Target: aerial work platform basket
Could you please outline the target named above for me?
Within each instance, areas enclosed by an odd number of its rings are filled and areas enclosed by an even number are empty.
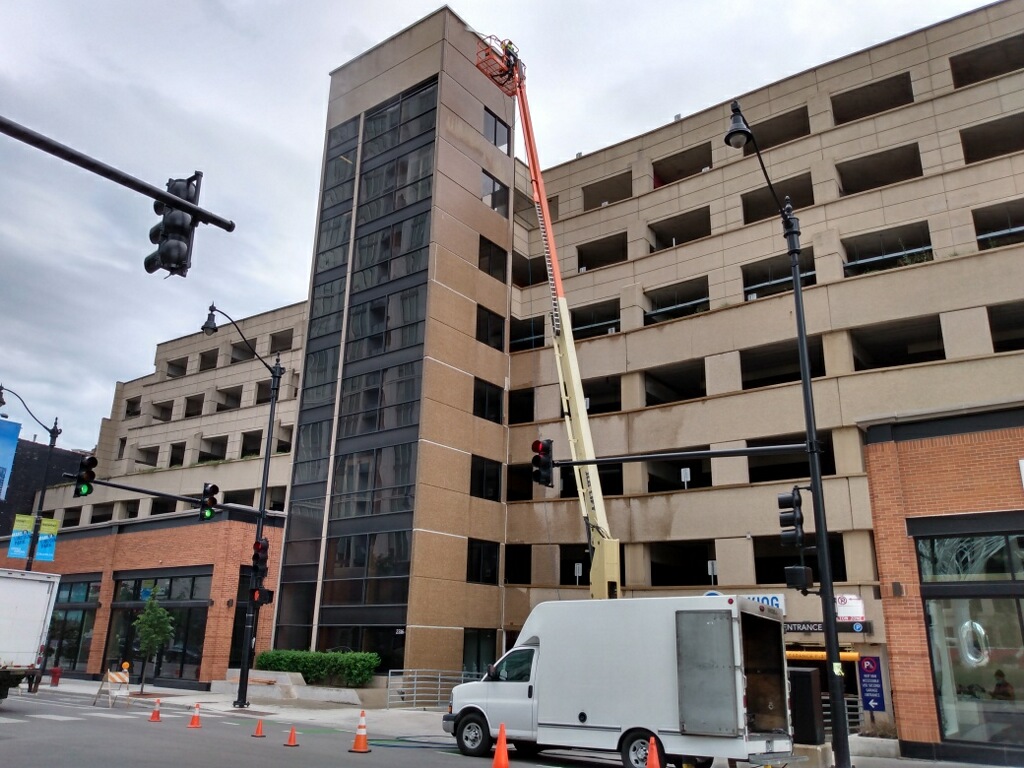
[[[489,77],[506,95],[515,96],[517,88],[525,79],[525,66],[519,58],[518,48],[508,40],[501,40],[492,35],[478,41],[476,64],[477,68]]]

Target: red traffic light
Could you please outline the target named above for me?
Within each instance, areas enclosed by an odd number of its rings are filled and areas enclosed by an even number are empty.
[[[535,483],[548,487],[553,487],[553,440],[535,440],[532,444],[532,450],[535,455],[532,461],[532,478]]]
[[[275,591],[259,587],[250,590],[249,598],[252,603],[259,605],[266,605],[273,602],[274,592]]]

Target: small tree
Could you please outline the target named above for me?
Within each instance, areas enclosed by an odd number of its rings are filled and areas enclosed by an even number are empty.
[[[159,604],[155,594],[151,594],[147,601],[144,609],[132,623],[138,636],[140,650],[143,656],[140,693],[144,691],[146,669],[149,659],[162,649],[165,644],[173,638],[173,621],[170,613]]]

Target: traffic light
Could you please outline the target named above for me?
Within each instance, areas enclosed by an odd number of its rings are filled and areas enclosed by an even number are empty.
[[[79,469],[76,476],[75,485],[73,496],[76,498],[90,495],[93,491],[93,485],[96,475],[94,470],[99,461],[93,456],[87,456],[81,459]]]
[[[779,523],[782,529],[781,536],[781,543],[785,546],[791,546],[802,547],[804,539],[802,501],[799,487],[794,485],[791,492],[778,494],[777,500],[779,509],[782,510],[779,515]]]
[[[535,440],[532,444],[532,450],[535,455],[532,460],[532,479],[537,484],[553,488],[553,440],[547,440]]]
[[[250,590],[249,596],[252,603],[259,605],[266,605],[273,602],[274,595],[274,591],[261,587],[257,587]]]
[[[190,266],[194,232],[197,223],[192,216],[160,201],[155,201],[153,207],[157,215],[162,216],[162,221],[150,230],[150,240],[158,248],[145,259],[144,266],[147,273],[153,273],[160,269],[166,270],[171,274],[185,277]],[[167,183],[167,192],[192,204],[198,204],[200,186],[198,175],[185,179],[169,179]]]
[[[218,503],[217,495],[219,491],[219,486],[207,482],[204,486],[200,506],[200,520],[205,521],[212,520],[221,511],[217,509]]]
[[[269,546],[268,538],[262,537],[254,541],[253,548],[252,565],[257,585],[262,586],[262,582],[268,572]]]

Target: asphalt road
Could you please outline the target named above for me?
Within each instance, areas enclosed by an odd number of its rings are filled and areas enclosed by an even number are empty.
[[[259,712],[235,713],[200,709],[200,728],[188,728],[194,711],[185,706],[161,706],[160,722],[149,722],[153,710],[148,706],[106,708],[104,700],[92,707],[92,696],[70,693],[38,697],[13,694],[0,705],[0,764],[5,768],[90,768],[212,766],[219,768],[251,768],[284,764],[331,768],[488,768],[490,761],[469,759],[458,754],[449,737],[402,739],[370,739],[370,753],[349,753],[354,744],[352,732],[310,723],[296,724],[296,747],[287,747],[291,726],[279,720],[263,721],[264,738],[254,738]]]

